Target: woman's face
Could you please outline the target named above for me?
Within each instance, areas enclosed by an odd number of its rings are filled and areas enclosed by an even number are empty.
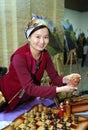
[[[45,27],[46,28],[42,28],[32,33],[30,37],[28,39],[30,42],[30,48],[31,46],[33,50],[34,49],[38,51],[43,51],[46,47],[49,42],[49,32],[47,28]]]

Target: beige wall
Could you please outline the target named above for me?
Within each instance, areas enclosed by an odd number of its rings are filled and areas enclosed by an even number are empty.
[[[57,28],[58,28],[59,36],[60,34],[62,38],[63,36],[63,30],[61,24],[62,23],[60,23],[64,16],[64,0],[0,0],[0,66],[6,66],[8,67],[10,57],[13,51],[17,49],[20,45],[24,44],[25,41],[26,43],[26,39],[24,35],[24,29],[26,25],[31,18],[31,14],[34,13],[41,15],[52,20]]]

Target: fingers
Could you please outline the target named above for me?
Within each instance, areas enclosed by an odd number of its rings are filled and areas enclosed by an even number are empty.
[[[71,92],[72,92],[78,89],[77,87],[68,86],[70,91]]]
[[[81,80],[81,75],[77,73],[73,73],[72,75],[71,73],[71,78],[73,78]]]
[[[69,75],[63,77],[63,81],[66,82],[72,78],[73,77],[78,77],[80,80],[81,76],[81,75],[77,73],[73,73]]]
[[[78,74],[72,74],[71,78],[69,80],[68,85],[70,85],[74,87],[77,87],[81,79],[81,76]]]
[[[74,87],[67,85],[63,87],[63,91],[66,92],[72,92],[78,89],[77,87]]]
[[[56,87],[56,93],[63,92],[72,92],[78,89],[76,88],[78,87],[74,87],[67,85],[60,87]]]
[[[77,87],[81,79],[81,75],[77,73],[73,73],[73,74],[68,75],[63,78],[63,83],[65,83],[70,86]]]

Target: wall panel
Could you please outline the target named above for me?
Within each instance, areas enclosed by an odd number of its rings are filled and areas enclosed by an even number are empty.
[[[55,23],[56,28],[58,28],[58,32],[62,35],[63,30],[60,23],[64,16],[64,0],[43,0],[45,1],[38,0],[34,1],[36,0],[0,0],[0,66],[7,66],[8,68],[10,57],[13,51],[17,49],[20,46],[26,42],[27,42],[27,40],[24,35],[24,29],[26,26],[28,22],[31,18],[31,14],[34,13],[39,14],[37,15],[42,15],[43,17],[48,18],[53,21],[54,25]]]

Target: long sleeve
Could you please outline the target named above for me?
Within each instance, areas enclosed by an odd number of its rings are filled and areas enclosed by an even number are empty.
[[[56,87],[53,86],[49,87],[48,86],[46,87],[40,86],[35,84],[33,78],[32,80],[31,71],[30,73],[31,69],[30,71],[28,70],[26,61],[19,55],[15,55],[12,60],[12,63],[14,67],[19,80],[22,87],[23,88],[24,88],[26,92],[29,96],[33,96],[48,97],[55,97],[56,95]]]
[[[53,84],[57,86],[62,86],[63,84],[62,80],[63,76],[59,76],[57,71],[55,69],[54,65],[50,56],[48,55],[47,63],[46,70]]]

